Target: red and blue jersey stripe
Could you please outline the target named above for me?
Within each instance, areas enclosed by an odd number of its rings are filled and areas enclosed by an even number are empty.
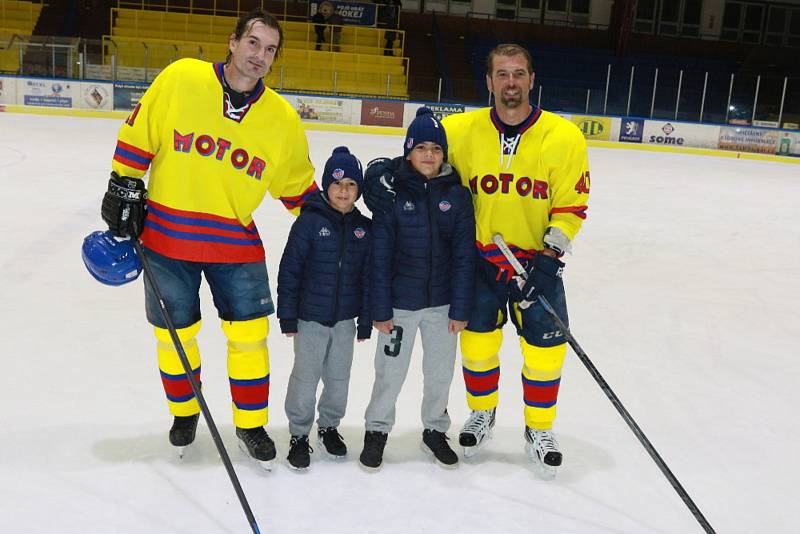
[[[244,263],[262,261],[265,257],[262,241],[254,222],[244,227],[238,220],[205,213],[174,209],[148,200],[148,210],[142,237],[143,243],[149,248],[170,258],[188,261],[216,263]]]
[[[557,208],[553,208],[549,211],[551,215],[561,213],[571,213],[578,217],[585,220],[587,216],[586,212],[589,207],[584,205],[582,206],[572,206]]]
[[[480,241],[476,241],[476,245],[478,249],[480,257],[496,266],[499,270],[497,280],[504,276],[509,280],[516,275],[516,271],[502,252],[493,242],[484,246]],[[509,248],[513,254],[523,265],[536,254],[536,249],[523,249],[509,243]]]
[[[113,159],[124,165],[140,171],[147,171],[154,156],[155,155],[122,141],[118,140]]]
[[[280,199],[286,209],[291,210],[302,207],[303,204],[313,195],[319,191],[317,184],[313,181],[306,190],[299,195],[293,196],[282,196]]]

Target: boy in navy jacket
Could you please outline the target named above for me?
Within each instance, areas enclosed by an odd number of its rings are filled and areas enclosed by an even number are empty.
[[[446,442],[450,419],[446,410],[456,357],[457,333],[465,328],[472,310],[475,261],[475,223],[471,193],[462,184],[457,172],[447,163],[447,141],[444,129],[428,108],[422,107],[407,131],[403,157],[373,161],[368,172],[386,174],[385,179],[393,181],[396,196],[392,210],[384,214],[374,214],[370,291],[370,309],[374,325],[380,332],[375,360],[376,375],[370,402],[366,411],[366,432],[360,462],[366,468],[375,470],[381,467],[384,447],[395,420],[395,404],[407,374],[417,330],[422,334],[424,389],[422,403],[423,447],[442,467],[457,467],[458,457]]]
[[[320,446],[334,459],[345,457],[347,449],[337,428],[345,413],[355,337],[362,341],[370,337],[371,321],[368,306],[368,273],[372,223],[353,206],[362,191],[363,179],[360,161],[345,147],[337,147],[326,164],[322,180],[323,191],[307,201],[291,229],[280,264],[278,280],[278,314],[281,332],[294,339],[295,362],[288,384],[285,405],[291,436],[288,462],[293,469],[307,469],[310,464],[310,447],[308,437],[314,419],[317,387],[321,378],[324,385],[319,402],[318,435]],[[352,320],[358,316],[357,327]]]

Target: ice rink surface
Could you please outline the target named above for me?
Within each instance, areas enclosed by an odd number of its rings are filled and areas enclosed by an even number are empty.
[[[799,165],[653,152],[592,148],[589,153],[593,179],[589,215],[564,271],[573,333],[718,533],[792,533],[800,531],[796,507],[800,477],[798,409],[800,405],[800,230],[796,201],[800,194]],[[142,281],[116,288],[102,286],[88,275],[79,256],[83,236],[104,225],[98,216],[120,120],[36,116],[0,113],[0,282],[3,352],[0,374],[0,531],[7,533],[242,533],[250,530],[203,421],[189,455],[180,462],[166,438],[171,423],[158,375],[152,332],[144,317]],[[448,472],[435,465],[419,450],[421,376],[418,351],[398,405],[398,423],[388,440],[383,471],[370,475],[356,467],[363,437],[363,415],[371,388],[374,340],[357,346],[347,415],[340,429],[351,451],[346,462],[334,463],[313,455],[311,471],[297,475],[285,466],[289,435],[282,402],[293,359],[291,344],[274,325],[269,340],[271,359],[271,434],[278,446],[278,464],[266,475],[237,449],[231,417],[224,339],[206,286],[202,289],[204,324],[200,336],[205,394],[263,533],[327,532],[344,533],[691,533],[701,528],[571,350],[563,374],[556,431],[566,461],[553,482],[537,479],[524,454],[519,345],[509,326],[501,352],[502,376],[495,438],[478,458]],[[309,131],[312,161],[320,169],[333,147],[346,143],[362,161],[401,153],[401,137]],[[293,217],[269,196],[254,216],[266,246],[273,296],[278,263]],[[450,394],[452,444],[468,411],[458,368]]]

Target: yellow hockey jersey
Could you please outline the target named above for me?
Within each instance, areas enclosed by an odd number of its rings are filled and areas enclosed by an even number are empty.
[[[449,152],[448,160],[460,173],[463,184],[471,190],[475,208],[477,245],[480,255],[510,275],[514,272],[491,238],[499,232],[519,260],[527,260],[543,248],[543,237],[548,227],[558,228],[572,242],[586,216],[590,179],[585,139],[577,126],[555,114],[535,108],[526,120],[520,125],[516,136],[508,138],[494,108],[485,108],[469,112],[449,115],[442,120],[448,138]]]
[[[251,215],[268,192],[297,215],[305,199],[317,190],[309,157],[307,140],[299,118],[288,102],[260,81],[241,107],[235,109],[223,91],[223,65],[192,59],[182,59],[173,63],[160,73],[120,129],[112,166],[119,175],[143,178],[149,168],[147,216],[141,238],[146,247],[170,258],[199,262],[228,263],[262,261],[265,249]]]

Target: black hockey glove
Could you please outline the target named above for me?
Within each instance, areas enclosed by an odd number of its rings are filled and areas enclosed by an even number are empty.
[[[138,178],[120,177],[116,172],[112,172],[108,185],[108,189],[104,196],[101,209],[101,215],[112,233],[118,237],[125,237],[138,238],[142,231],[146,213],[145,206],[147,195],[144,181]]]
[[[557,259],[542,253],[538,253],[526,264],[527,278],[520,288],[520,300],[531,302],[537,300],[538,295],[543,295],[546,299],[552,300],[557,284],[562,277],[563,269],[565,264]]]
[[[396,193],[393,188],[393,176],[391,172],[391,159],[385,158],[378,158],[369,162],[367,168],[364,179],[364,201],[372,213],[380,213],[385,214],[392,210]]]

